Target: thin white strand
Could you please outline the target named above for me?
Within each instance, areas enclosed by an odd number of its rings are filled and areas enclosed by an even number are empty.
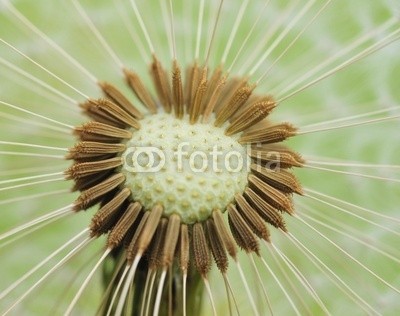
[[[3,316],[5,316],[8,314],[20,303],[34,290],[44,281],[54,272],[71,258],[89,243],[92,239],[91,237],[87,237],[87,238],[74,248],[62,259],[58,262],[44,275],[32,286],[9,307],[3,314]]]
[[[128,276],[121,293],[115,314],[115,316],[121,316],[123,309],[128,293],[130,286],[133,281],[137,267],[138,264],[141,258],[142,254],[137,254],[132,264],[129,269],[129,273]]]
[[[144,291],[144,296],[146,296],[146,292],[150,293],[147,295],[149,296],[143,298],[144,303],[143,301],[142,307],[140,313],[141,316],[145,316],[149,315],[151,298],[151,295],[153,292],[154,281],[156,280],[157,270],[153,269],[149,271],[151,273],[147,272],[146,282],[146,284],[149,279],[149,285],[148,283],[149,288],[146,289],[146,285]]]
[[[183,281],[183,297],[182,301],[183,307],[183,316],[185,316],[187,315],[186,311],[187,307],[186,308],[187,302],[187,272],[184,272],[182,277]]]
[[[224,281],[224,284],[226,295],[227,300],[228,304],[229,314],[231,316],[233,315],[232,308],[231,298],[230,285],[228,284],[227,277],[226,273],[221,273]]]
[[[160,279],[158,285],[155,303],[154,305],[153,316],[158,316],[160,307],[162,294],[165,280],[167,272],[167,270],[168,269],[164,268],[161,274]]]
[[[17,106],[13,104],[7,103],[9,102],[0,101],[0,104],[17,110],[22,112],[27,113],[31,115],[45,120],[68,128],[72,130],[75,128],[72,126],[58,121],[33,112],[22,108]]]
[[[60,217],[65,215],[71,211],[73,206],[73,204],[71,204],[66,206],[50,212],[31,221],[14,228],[0,235],[0,241],[10,237],[26,229],[51,219],[55,217]]]
[[[335,130],[350,127],[365,125],[373,124],[387,121],[394,120],[400,118],[400,115],[393,115],[393,116],[381,118],[373,119],[365,121],[353,123],[345,124],[338,126],[329,127],[317,129],[310,130],[306,130],[304,131],[300,129],[296,134],[296,136],[301,135],[303,135],[317,132]]]
[[[258,85],[270,72],[282,57],[288,52],[304,33],[311,24],[315,22],[315,21],[326,8],[330,3],[333,0],[327,0],[324,5],[320,8],[310,21],[305,25],[292,41],[287,45],[283,51],[273,62],[261,76],[261,77],[256,81]]]
[[[233,60],[227,71],[229,73],[230,73],[237,60],[248,41],[253,34],[254,31],[265,10],[270,2],[270,0],[266,0],[266,2],[263,8],[258,16],[255,21],[247,35],[245,39],[243,40],[241,45],[238,51],[237,51]]]
[[[305,194],[304,196],[323,204],[331,207],[344,213],[354,217],[360,220],[382,229],[397,236],[400,236],[400,232],[395,231],[385,226],[379,224],[375,222],[353,213],[352,212],[334,204],[313,196],[309,194]]]
[[[365,311],[370,314],[371,310],[375,315],[381,315],[343,281],[339,276],[335,273],[323,262],[291,233],[285,234],[288,238],[317,268],[334,283],[336,287],[352,300]],[[329,274],[326,272],[328,270]]]
[[[149,315],[151,299],[152,291],[153,293],[153,288],[154,286],[157,273],[157,272],[155,269],[153,272],[152,270],[151,280],[150,284],[149,295],[146,301],[146,305],[145,316]]]
[[[228,277],[227,274],[223,274],[224,278],[224,282],[225,281],[228,288],[232,296],[232,297],[235,307],[238,316],[239,315],[240,315],[239,309],[235,294],[232,286],[231,285]]]
[[[57,147],[40,145],[27,143],[13,142],[5,141],[1,141],[0,139],[0,144],[18,146],[22,146],[36,148],[47,149],[63,151],[68,151],[68,148]]]
[[[307,164],[304,164],[304,167],[317,170],[326,171],[334,173],[343,174],[347,175],[360,177],[378,180],[387,181],[391,182],[400,183],[400,179],[389,178],[385,177],[374,176],[370,175],[362,174],[354,172],[342,171],[328,168],[312,166]]]
[[[34,60],[25,54],[20,50],[6,41],[4,39],[0,38],[0,42],[1,42],[23,57],[45,72],[65,85],[86,99],[90,98],[85,94],[65,81],[55,74]]]
[[[130,3],[134,11],[136,18],[138,21],[146,40],[149,47],[151,53],[154,54],[155,52],[152,42],[146,27],[141,16],[139,11],[136,5],[135,0],[130,0]]]
[[[271,245],[278,254],[303,286],[311,295],[317,303],[324,311],[327,315],[331,315],[326,306],[321,299],[318,294],[313,287],[309,282],[307,279],[290,259],[285,255],[273,244],[271,244]],[[267,248],[268,246],[267,242],[263,241]]]
[[[324,194],[318,191],[312,190],[306,187],[306,191],[310,192],[317,195],[324,197],[336,202],[341,203],[348,206],[353,207],[361,211],[380,217],[387,219],[394,222],[400,223],[400,219],[385,215],[360,206],[335,197]]]
[[[307,314],[311,314],[311,310],[310,310],[308,305],[303,298],[303,293],[299,291],[299,290],[295,285],[288,273],[285,269],[283,265],[278,259],[275,254],[270,247],[266,247],[270,254],[273,259],[277,265],[285,280],[287,281],[288,285],[291,289],[297,298],[306,310]],[[292,274],[294,272],[289,268],[291,270]]]
[[[73,104],[77,104],[77,101],[56,89],[50,85],[32,75],[4,59],[0,57],[0,63],[4,65],[13,71],[28,79],[37,84],[37,85],[42,87],[61,98]]]
[[[13,115],[5,113],[0,112],[0,117],[6,118],[8,123],[11,123],[10,120],[22,123],[25,125],[30,125],[37,126],[49,129],[56,132],[63,133],[63,135],[56,135],[53,133],[50,135],[55,138],[60,138],[65,139],[63,138],[70,140],[71,136],[71,130],[57,127],[44,123],[35,121],[31,119],[24,119],[20,117]],[[35,134],[37,135],[41,134],[46,135],[46,133],[40,133],[36,132]]]
[[[200,8],[198,14],[197,34],[196,36],[195,55],[195,60],[197,60],[199,59],[200,49],[200,44],[202,31],[202,27],[204,12],[204,0],[200,0]]]
[[[359,162],[337,162],[321,161],[311,160],[313,156],[306,156],[302,155],[306,160],[308,164],[313,164],[326,166],[345,167],[369,168],[373,168],[375,169],[379,168],[386,169],[400,169],[400,165],[377,164],[371,164]],[[324,159],[324,157],[321,158]]]
[[[154,271],[153,269],[149,269],[147,272],[145,284],[143,291],[143,297],[140,312],[140,316],[142,316],[146,315],[145,312],[147,313],[146,307],[148,299],[146,299],[151,297],[151,293],[149,289],[150,284]]]
[[[0,151],[0,155],[4,155],[19,156],[37,157],[44,158],[52,158],[65,160],[65,156],[61,155],[51,155],[34,153],[24,152],[3,151]]]
[[[108,248],[101,257],[90,272],[80,287],[78,291],[74,297],[72,301],[68,307],[64,315],[66,316],[70,315],[73,309],[80,297],[81,297],[84,290],[85,289],[92,278],[95,272],[96,272],[100,265],[105,259],[112,250],[111,248]]]
[[[382,283],[397,293],[400,294],[400,290],[395,287],[370,269],[349,253],[334,242],[329,238],[315,228],[303,219],[300,217],[296,215],[294,215],[294,216],[324,239],[327,241],[337,249],[340,251],[350,259],[356,263],[363,269]]]
[[[260,257],[260,258],[264,265],[272,276],[284,294],[287,299],[288,299],[289,303],[293,309],[296,314],[296,315],[301,316],[301,314],[298,310],[296,306],[284,287],[281,283],[279,279],[274,273],[267,263],[263,257]]]
[[[171,25],[172,21],[171,20],[169,11],[170,11],[168,2],[170,1],[168,0],[159,0],[161,14],[164,25],[164,31],[162,35],[167,39],[167,43],[169,52],[172,59],[176,59],[174,57],[174,49],[173,45]],[[156,38],[153,38],[153,41],[156,42]],[[158,41],[161,42],[161,40]]]
[[[247,295],[250,301],[250,303],[254,313],[254,315],[259,315],[259,312],[257,311],[256,304],[255,304],[253,296],[252,297],[251,292],[246,279],[244,275],[243,271],[239,262],[240,261],[235,261],[241,279],[243,284],[244,284]]]
[[[5,180],[0,181],[0,185],[17,182],[28,180],[38,179],[43,178],[49,177],[57,175],[64,175],[64,172],[58,172],[54,173],[42,174],[39,175],[24,177],[17,178]]]
[[[323,69],[337,61],[340,58],[344,56],[353,50],[354,50],[369,40],[371,40],[377,33],[383,32],[387,30],[394,25],[398,23],[397,18],[392,18],[380,27],[376,29],[374,29],[367,33],[362,35],[361,37],[355,40],[352,40],[350,44],[345,47],[329,57],[324,61],[319,64],[289,84],[286,82],[282,83],[279,87],[274,88],[274,90],[280,91],[279,95],[283,95],[287,93],[295,87],[304,82]],[[286,88],[282,91],[281,86]]]
[[[223,55],[221,62],[223,65],[226,61],[226,59],[230,51],[233,42],[237,33],[238,28],[242,20],[244,13],[245,12],[249,2],[249,0],[244,0],[240,8],[237,16],[235,20],[234,25],[231,32],[227,43],[224,50]]]
[[[118,293],[127,274],[131,266],[127,265],[126,266],[120,278],[116,288],[114,292],[106,314],[106,316],[110,316],[112,311],[112,308],[114,304],[117,297]]]
[[[206,289],[206,291],[209,297],[213,313],[213,316],[217,316],[216,308],[215,305],[214,300],[212,296],[212,292],[210,286],[210,285],[207,279],[203,277],[203,281]],[[156,316],[156,314],[152,315],[155,316]]]
[[[87,14],[80,4],[77,0],[71,0],[74,6],[85,22],[91,31],[95,36],[99,42],[103,47],[118,66],[122,69],[124,65],[123,64],[114,51],[96,27]],[[97,82],[97,78],[96,81],[94,82]]]
[[[268,308],[271,315],[275,314],[273,312],[271,303],[266,289],[263,282],[262,281],[261,276],[254,259],[254,255],[250,255],[249,253],[249,257],[252,264],[253,268],[256,273],[256,275],[260,285],[261,285],[262,290],[267,303]]]
[[[309,124],[304,126],[298,127],[303,130],[305,130],[310,128],[311,127],[323,126],[325,125],[334,124],[345,121],[349,121],[354,119],[366,117],[384,113],[392,111],[400,111],[400,106],[395,106],[383,109],[364,113],[350,116],[343,117],[336,119],[318,122],[318,123]],[[365,106],[367,105],[366,103]]]
[[[27,195],[17,197],[3,200],[0,201],[0,205],[4,205],[12,203],[16,203],[22,201],[44,197],[53,195],[66,194],[70,193],[70,190],[68,190],[62,189],[64,190],[59,190],[51,192],[46,192],[37,194]]]
[[[400,259],[377,247],[368,242],[354,236],[354,234],[347,233],[321,221],[309,215],[303,213],[302,211],[302,216],[307,218],[315,223],[319,223],[318,224],[331,230],[364,246],[379,253],[383,256],[393,261],[398,264],[400,264]],[[324,220],[329,221],[336,224],[340,226],[342,223],[341,223],[321,214],[319,215],[322,216]],[[303,206],[304,209],[310,210],[315,213],[315,209],[310,209]]]
[[[357,54],[351,58],[344,62],[322,75],[308,83],[285,96],[279,98],[277,103],[281,103],[286,100],[303,91],[324,79],[342,70],[360,60],[380,50],[399,39],[400,38],[396,35],[400,32],[400,28],[388,35],[383,39],[374,44]]]
[[[28,278],[47,263],[48,262],[71,244],[73,243],[80,238],[86,233],[90,230],[86,228],[75,236],[69,240],[43,260],[17,280],[0,293],[0,300],[4,298],[12,291],[16,288]]]
[[[51,166],[39,167],[19,168],[15,169],[11,169],[0,171],[0,177],[1,177],[24,174],[29,173],[40,173],[58,170],[62,170],[66,167],[63,165],[55,165]]]
[[[169,0],[169,5],[170,23],[170,29],[172,41],[172,45],[173,57],[175,59],[177,58],[176,41],[175,33],[174,18],[174,12],[173,7],[172,0]]]
[[[50,179],[37,181],[27,183],[11,186],[0,188],[0,192],[11,190],[24,187],[41,184],[48,183],[52,182],[65,181],[65,177],[61,177],[61,178]]]
[[[279,32],[278,29],[284,25],[285,21],[296,8],[296,6],[299,2],[299,0],[294,0],[283,10],[281,12],[274,21],[269,27],[265,33],[262,39],[257,40],[257,43],[249,53],[245,55],[245,62],[243,62],[238,72],[240,74],[246,73],[249,71],[245,69],[247,69],[250,67],[252,62],[258,60],[260,54],[266,50],[269,45],[270,40]]]
[[[131,24],[127,16],[126,10],[122,6],[121,0],[113,0],[114,4],[117,9],[119,15],[132,40],[135,45],[135,49],[137,48],[144,62],[147,64],[149,60],[148,56],[145,50],[144,45],[142,41],[139,37],[136,31]]]
[[[209,65],[208,64],[212,49],[215,38],[216,31],[218,26],[218,21],[219,23],[222,8],[224,0],[220,0],[220,3],[218,8],[217,17],[216,17],[209,45],[207,50],[206,55],[205,65]]]
[[[57,51],[72,64],[84,74],[92,81],[95,83],[97,82],[97,78],[92,74],[80,63],[74,58],[70,55],[56,43],[43,32],[40,30],[19,11],[13,6],[9,0],[5,2],[5,3],[8,8],[13,15],[20,21],[28,27],[32,32],[37,34],[53,48]]]
[[[315,2],[317,0],[308,0],[308,1],[289,23],[287,25],[282,32],[279,33],[279,35],[268,48],[265,52],[259,59],[258,61],[249,72],[250,77],[251,76],[258,70],[261,65],[281,42],[286,36],[293,28],[300,19],[305,15]]]

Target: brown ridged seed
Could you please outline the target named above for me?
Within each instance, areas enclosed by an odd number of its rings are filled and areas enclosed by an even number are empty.
[[[122,203],[131,195],[131,191],[127,188],[123,188],[118,194],[116,194],[114,198],[106,204],[101,207],[92,218],[90,228],[92,236],[98,236],[102,234],[107,233],[114,225],[117,220],[116,216]]]
[[[295,167],[302,167],[306,161],[299,154],[293,151],[287,147],[283,145],[277,144],[266,144],[259,146],[252,146],[250,152],[250,158],[255,159],[257,164],[262,165],[261,162],[268,162],[264,167],[268,167],[270,169],[288,168]]]
[[[74,185],[72,189],[71,190],[72,192],[79,191],[83,191],[95,185],[96,185],[104,180],[114,172],[111,170],[107,170],[105,171],[99,172],[92,175],[87,176],[77,179],[74,180]]]
[[[250,228],[252,229],[253,233],[257,235],[260,238],[269,241],[270,234],[267,228],[263,219],[259,215],[241,194],[236,194],[235,197],[238,207],[237,209]]]
[[[198,64],[196,60],[195,62],[192,66],[188,67],[186,71],[185,86],[185,95],[186,109],[188,114],[193,103],[196,90],[198,85],[200,73],[199,65]]]
[[[162,266],[168,267],[172,264],[174,257],[180,231],[180,225],[181,221],[179,215],[173,213],[169,218],[168,225],[165,237],[163,240],[164,244],[162,256]]]
[[[225,134],[229,136],[247,129],[260,121],[269,115],[271,111],[275,108],[276,102],[270,98],[266,100],[260,101],[253,104],[249,106],[247,110],[246,110],[232,122],[225,132]]]
[[[253,206],[258,212],[261,217],[266,221],[277,228],[281,228],[282,230],[287,231],[285,222],[281,213],[262,198],[258,195],[250,188],[246,188],[244,194],[245,197],[249,204]]]
[[[247,224],[233,204],[229,204],[227,208],[228,214],[228,219],[231,231],[235,239],[238,246],[247,252],[254,252],[259,255],[259,243],[256,236],[253,233],[251,229]]]
[[[123,71],[126,81],[137,97],[149,110],[153,114],[157,113],[157,106],[148,90],[145,87],[145,86],[138,75],[134,72],[124,68]]]
[[[125,181],[125,176],[120,173],[113,175],[96,185],[87,189],[87,190],[83,191],[75,202],[74,208],[76,211],[87,208],[91,206],[95,203],[97,199],[114,189],[120,185]]]
[[[178,63],[176,59],[174,59],[173,64],[172,78],[173,100],[175,114],[177,118],[182,118],[184,115],[184,97],[183,92],[182,79],[181,70]]]
[[[291,123],[283,122],[285,123],[276,124],[268,127],[264,127],[245,132],[240,136],[239,142],[243,144],[246,143],[270,143],[281,142],[288,138],[296,135],[297,129]]]
[[[220,210],[214,210],[212,214],[212,215],[218,235],[219,235],[229,255],[236,261],[237,259],[237,249],[236,244],[233,238],[225,224],[223,217],[223,216]]]
[[[226,272],[228,268],[228,258],[222,241],[217,231],[217,229],[213,220],[209,218],[206,222],[207,233],[208,241],[215,262],[218,268],[222,273],[226,273]]]
[[[213,92],[210,98],[206,103],[204,106],[204,109],[202,121],[203,123],[207,123],[209,119],[211,114],[214,110],[217,104],[218,99],[219,99],[223,89],[226,83],[227,78],[225,74],[220,80],[213,91]]]
[[[216,89],[217,88],[222,76],[223,69],[222,65],[219,65],[214,71],[210,78],[208,83],[207,88],[205,95],[203,99],[203,103],[202,108],[205,109]]]
[[[206,277],[211,268],[211,262],[209,250],[204,232],[203,228],[201,223],[196,223],[193,225],[192,240],[192,246],[194,257],[194,264],[196,268],[202,277]]]
[[[139,223],[135,228],[133,235],[132,234],[133,229],[128,235],[129,236],[133,236],[127,240],[124,240],[124,244],[127,244],[126,254],[127,258],[127,263],[131,265],[134,260],[134,259],[138,252],[138,240],[147,222],[150,215],[150,211],[146,211],[141,218]],[[140,255],[142,255],[141,252]]]
[[[171,92],[169,80],[167,75],[161,64],[157,58],[153,54],[153,63],[151,64],[151,68],[150,72],[153,79],[154,85],[161,103],[163,105],[164,109],[167,113],[170,113],[172,108],[171,103]]]
[[[179,256],[180,268],[183,274],[186,274],[188,270],[190,253],[189,248],[190,250],[190,243],[189,236],[188,227],[186,224],[182,224],[180,228],[179,252]]]
[[[124,151],[127,147],[123,144],[104,143],[94,142],[88,142],[84,141],[78,143],[73,147],[69,149],[69,153],[66,155],[66,159],[77,159],[96,156],[103,155],[111,154],[115,154]]]
[[[294,214],[294,210],[293,203],[291,197],[287,195],[266,183],[256,176],[251,174],[248,179],[250,185],[255,191],[260,193],[271,205],[279,210],[284,211],[290,214]]]
[[[226,84],[225,84],[223,89],[222,89],[220,97],[217,103],[215,108],[215,112],[218,113],[222,107],[224,105],[230,100],[237,90],[247,85],[247,79],[239,78],[236,77],[232,78],[226,78]]]
[[[136,118],[127,112],[116,104],[109,100],[105,99],[90,99],[86,102],[89,103],[91,108],[96,110],[96,112],[101,113],[109,118],[110,116],[122,124],[138,129],[140,128],[140,125]]]
[[[223,104],[221,108],[217,114],[216,119],[214,125],[218,127],[227,121],[233,114],[237,112],[240,108],[248,99],[252,93],[255,87],[256,86],[246,85],[236,90],[232,97],[224,104]]]
[[[140,112],[122,93],[113,85],[107,82],[99,82],[98,84],[102,90],[105,95],[109,98],[116,104],[118,105],[133,117],[141,119],[143,116]]]
[[[150,269],[156,269],[162,267],[162,255],[166,233],[167,232],[168,220],[165,218],[161,218],[160,222],[157,228],[154,238],[153,238],[149,247],[149,252],[148,257],[149,265]]]
[[[76,163],[69,168],[65,171],[66,179],[77,179],[99,172],[119,167],[124,163],[121,157],[116,157],[114,158],[90,162]]]
[[[126,209],[117,223],[112,229],[108,236],[107,247],[112,249],[120,245],[122,241],[126,235],[128,231],[134,224],[142,208],[141,204],[138,202],[134,202],[129,205],[127,209]]]
[[[98,122],[91,121],[77,127],[75,127],[74,132],[76,134],[81,138],[83,138],[87,135],[92,135],[105,136],[113,138],[129,139],[132,137],[132,133],[127,130],[122,129],[112,126]]]
[[[292,173],[288,171],[283,169],[273,170],[267,168],[263,168],[262,166],[255,164],[251,164],[250,168],[252,172],[258,176],[264,181],[272,186],[285,193],[296,193],[303,196],[303,191],[301,186],[299,182],[296,177]]]
[[[151,210],[147,221],[139,238],[137,242],[137,251],[141,254],[146,250],[152,239],[159,223],[163,212],[163,208],[161,205],[157,204]]]
[[[207,69],[208,68],[204,67],[201,73],[201,77],[200,78],[199,83],[195,91],[193,103],[190,106],[189,111],[190,119],[190,123],[192,124],[196,123],[201,113],[201,110],[203,99],[205,95],[208,83],[207,78]]]

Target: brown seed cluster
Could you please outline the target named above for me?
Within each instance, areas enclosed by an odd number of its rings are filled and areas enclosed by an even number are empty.
[[[300,155],[279,143],[296,134],[296,129],[289,123],[273,124],[266,118],[277,105],[272,97],[254,94],[255,86],[245,79],[231,78],[219,67],[210,75],[207,67],[201,67],[197,62],[187,68],[184,81],[178,61],[173,61],[171,77],[155,56],[153,56],[150,73],[157,96],[153,96],[136,73],[125,68],[123,72],[127,83],[138,99],[149,111],[145,114],[141,113],[128,98],[107,81],[98,83],[106,98],[85,100],[81,105],[83,112],[93,120],[74,129],[79,141],[69,152],[67,159],[73,160],[73,165],[65,172],[67,178],[75,181],[74,189],[81,192],[75,203],[75,211],[85,210],[99,203],[100,207],[93,217],[90,228],[92,236],[108,234],[108,249],[123,249],[128,265],[139,255],[149,272],[159,271],[177,265],[184,275],[194,267],[205,279],[213,260],[223,275],[228,269],[228,256],[236,260],[238,247],[247,252],[260,253],[259,238],[268,241],[270,235],[266,222],[286,232],[283,213],[293,214],[292,193],[302,194],[301,186],[289,169],[293,167],[301,167],[304,162]],[[214,209],[207,220],[190,225],[183,223],[177,213],[165,218],[162,203],[156,205],[151,209],[144,209],[140,203],[132,199],[131,188],[125,186],[125,177],[120,171],[123,164],[121,156],[126,149],[126,143],[140,126],[140,121],[144,116],[156,113],[160,106],[164,111],[181,119],[188,114],[191,124],[210,122],[211,115],[215,118],[214,125],[220,127],[227,122],[226,135],[240,134],[239,140],[240,144],[252,146],[249,154],[252,159],[246,190],[231,197],[233,202],[224,209]]]

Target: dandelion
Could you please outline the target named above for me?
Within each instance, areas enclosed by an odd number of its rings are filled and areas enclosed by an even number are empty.
[[[1,314],[113,314],[152,315],[267,314],[395,314],[399,307],[399,219],[395,212],[399,201],[398,128],[399,108],[397,42],[400,30],[394,7],[387,3],[328,1],[136,1],[90,2],[74,0],[67,2],[38,3],[2,1],[0,48],[2,83],[0,94],[2,140],[0,192],[3,218],[0,228],[1,264],[4,270],[0,290]]]

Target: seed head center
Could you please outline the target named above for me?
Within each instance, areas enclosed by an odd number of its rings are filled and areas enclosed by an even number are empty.
[[[177,119],[172,115],[164,113],[159,113],[154,115],[146,116],[141,122],[141,129],[133,132],[133,136],[127,143],[127,149],[123,154],[124,164],[122,170],[126,177],[126,185],[131,189],[133,199],[140,202],[147,209],[151,209],[155,204],[159,203],[163,206],[166,217],[174,214],[180,215],[182,222],[189,224],[206,220],[215,208],[224,211],[229,203],[233,201],[235,194],[243,192],[247,183],[248,165],[246,148],[237,142],[238,136],[226,136],[224,132],[226,127],[215,127],[212,122],[204,124],[200,123],[191,125],[187,116],[182,119]]]

